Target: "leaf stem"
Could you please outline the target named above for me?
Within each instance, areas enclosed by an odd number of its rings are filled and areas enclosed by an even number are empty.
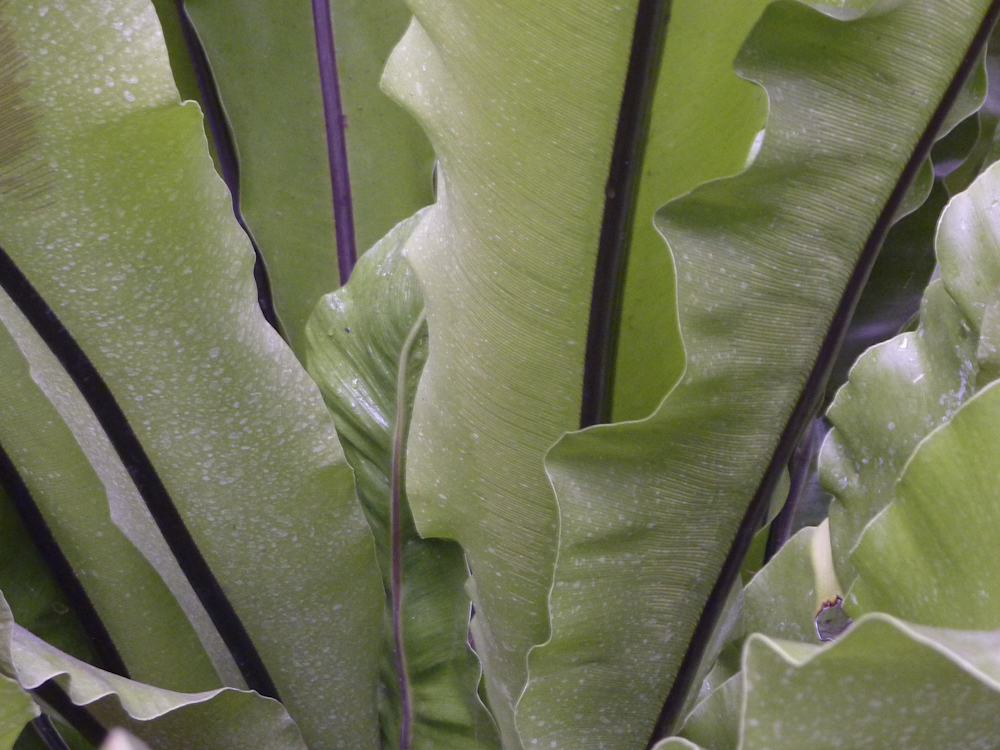
[[[346,141],[346,120],[343,110],[339,84],[329,0],[312,0],[313,19],[326,129],[326,134],[333,199],[333,208],[340,280],[341,285],[347,283],[357,259],[352,199],[349,175]]]
[[[390,484],[391,494],[390,517],[391,555],[391,603],[394,644],[396,655],[397,678],[399,683],[401,715],[399,741],[399,750],[409,750],[411,742],[413,711],[404,647],[402,605],[402,556],[401,511],[405,477],[405,455],[408,429],[407,390],[407,372],[411,350],[419,337],[426,319],[425,311],[421,311],[406,339],[401,350],[397,374],[396,395],[396,409],[392,450]]]
[[[62,687],[54,679],[43,683],[32,690],[33,695],[61,717],[68,725],[74,729],[87,741],[96,748],[102,745],[109,731],[84,707],[76,704]]]

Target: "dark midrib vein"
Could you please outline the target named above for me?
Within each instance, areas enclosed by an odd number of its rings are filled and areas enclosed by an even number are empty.
[[[788,494],[783,506],[770,524],[763,560],[765,566],[791,537],[794,523],[806,487],[810,477],[813,460],[823,436],[822,419],[817,417],[812,420],[793,452],[788,465],[790,476],[790,484]]]
[[[109,633],[69,561],[63,552],[19,471],[4,448],[0,444],[0,483],[21,519],[35,547],[43,558],[80,622],[104,669],[129,678],[128,670]]]
[[[331,178],[339,276],[341,285],[347,284],[357,260],[353,210],[346,141],[346,119],[343,111],[338,76],[334,39],[329,0],[312,0],[313,20],[325,122],[329,167]]]
[[[886,235],[903,200],[919,169],[928,156],[943,123],[980,56],[1000,15],[1000,0],[993,0],[944,94],[910,156],[867,239],[819,350],[816,361],[739,528],[714,586],[707,600],[652,735],[649,746],[674,731],[714,629],[724,608],[726,599],[737,578],[755,532],[759,528],[780,475],[809,421],[822,402],[828,377],[848,328],[856,306]]]
[[[63,688],[54,680],[49,680],[31,691],[42,701],[58,714],[68,725],[72,727],[95,748],[101,747],[109,732],[85,707],[75,704]]]
[[[243,216],[240,203],[240,177],[239,162],[235,144],[206,53],[184,5],[184,0],[176,0],[175,4],[182,33],[195,76],[203,110],[219,160],[221,175],[231,194],[235,217],[249,239],[255,254],[254,277],[258,293],[258,304],[265,319],[279,333],[283,333],[274,305],[271,287],[262,253]]]
[[[158,473],[110,389],[84,351],[5,250],[0,247],[0,284],[15,303],[62,365],[87,402],[127,470],[174,556],[232,655],[249,688],[269,697],[277,698],[277,690],[244,626],[192,537]]]
[[[584,364],[580,428],[611,421],[613,386],[627,257],[631,239],[639,181],[652,112],[652,107],[669,20],[671,0],[639,0],[632,43],[605,192],[605,203],[596,261]]]
[[[60,734],[47,715],[43,714],[34,719],[30,722],[32,729],[37,735],[48,750],[70,750],[69,746]]]

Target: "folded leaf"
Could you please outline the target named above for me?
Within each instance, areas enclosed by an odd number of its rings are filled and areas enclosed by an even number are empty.
[[[719,613],[779,473],[816,403],[834,346],[823,339],[834,322],[833,342],[847,320],[859,286],[854,272],[864,275],[966,72],[974,66],[992,21],[988,2],[974,2],[945,17],[934,0],[912,0],[849,22],[840,22],[795,2],[770,4],[739,55],[738,70],[766,87],[772,107],[760,155],[741,176],[704,185],[660,210],[656,223],[670,244],[677,270],[680,322],[688,360],[685,376],[654,415],[640,422],[598,427],[565,436],[549,453],[546,464],[560,503],[559,560],[551,600],[552,640],[530,654],[531,681],[518,709],[518,727],[542,746],[633,748],[648,740],[658,722],[660,732],[676,729]],[[601,710],[615,717],[613,723],[579,722],[574,714],[599,717]]]
[[[60,652],[18,626],[13,625],[9,653],[18,681],[24,689],[31,690],[54,678],[65,689],[74,704],[85,707],[105,726],[121,726],[153,747],[202,747],[242,749],[248,747],[259,747],[268,750],[307,750],[300,733],[280,703],[254,693],[227,688],[201,693],[176,693],[136,682],[102,671]]]
[[[266,262],[275,308],[296,352],[303,358],[306,344],[305,325],[320,296],[339,286],[330,176],[314,31],[309,3],[280,0],[185,0],[185,5],[204,45],[239,155],[241,210]],[[432,152],[414,120],[379,90],[378,81],[390,51],[405,30],[409,15],[401,0],[331,1],[345,123],[358,250],[365,251],[400,220],[431,201]]]
[[[0,206],[0,245],[11,262],[0,279],[7,288],[20,270],[41,297],[33,297],[22,284],[14,300],[38,329],[44,322],[46,339],[79,388],[103,381],[87,399],[147,501],[153,496],[158,525],[185,543],[171,548],[192,584],[212,593],[210,613],[217,628],[230,631],[229,649],[250,644],[313,747],[364,747],[377,739],[375,696],[382,601],[371,536],[354,496],[352,475],[316,386],[258,311],[252,271],[255,256],[233,216],[231,200],[209,159],[197,105],[180,105],[155,14],[147,0],[89,0],[40,13],[32,5],[7,3],[1,11],[24,58],[18,104],[32,115],[30,141],[19,156],[39,165],[35,193],[10,196]],[[81,357],[71,358],[66,347],[74,342]]]
[[[408,427],[408,418],[397,424],[397,401],[401,387],[408,415],[427,353],[425,326],[407,356],[405,383],[398,380],[402,351],[415,325],[422,325],[423,302],[415,278],[401,254],[403,245],[421,219],[421,213],[403,222],[360,259],[347,286],[321,300],[307,326],[307,363],[336,421],[345,453],[355,472],[359,498],[375,534],[377,552],[387,599],[381,681],[388,694],[382,702],[383,747],[397,747],[401,710],[391,613],[391,568],[390,495],[396,426]],[[468,645],[469,598],[463,587],[469,573],[461,547],[452,541],[419,538],[404,493],[400,496],[402,561],[402,620],[408,680],[413,712],[412,748],[487,748],[500,746],[495,726],[477,694],[481,667]]]
[[[761,633],[771,637],[818,645],[814,621],[817,610],[815,591],[815,576],[810,553],[816,528],[807,526],[791,538],[763,569],[758,572],[745,589],[745,611],[744,627],[747,634]]]
[[[699,703],[687,717],[679,733],[708,750],[735,750],[738,746],[738,737],[744,690],[742,672],[737,672]]]

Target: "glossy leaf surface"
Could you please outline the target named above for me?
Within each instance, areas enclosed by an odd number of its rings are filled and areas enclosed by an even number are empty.
[[[913,626],[888,617],[871,615],[833,645],[821,648],[753,636],[744,653],[746,692],[740,736],[741,750],[855,747],[904,747],[931,750],[950,745],[965,747],[995,747],[1000,741],[1000,731],[994,719],[1000,702],[1000,678],[993,633],[938,630]]]
[[[835,559],[843,583],[848,587],[855,577],[849,558],[867,524],[894,500],[900,475],[913,450],[933,429],[948,421],[967,399],[999,375],[986,310],[997,307],[996,283],[1000,282],[1000,268],[995,259],[998,233],[992,203],[1000,194],[1000,168],[993,166],[977,179],[969,189],[952,200],[941,217],[935,245],[942,279],[931,284],[924,296],[918,330],[902,334],[866,352],[852,369],[849,383],[838,393],[828,415],[835,428],[824,443],[820,459],[820,477],[837,499],[830,510]]]
[[[847,600],[860,611],[882,611],[926,625],[979,630],[1000,629],[1000,579],[995,572],[996,530],[1000,522],[996,503],[992,501],[1000,474],[997,468],[997,425],[1000,418],[1000,390],[995,382],[967,402],[947,423],[936,430],[917,448],[900,478],[894,502],[867,527],[852,557],[860,575]]]

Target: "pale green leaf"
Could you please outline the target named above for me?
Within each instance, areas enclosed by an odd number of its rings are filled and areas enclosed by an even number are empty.
[[[0,675],[0,750],[10,750],[21,733],[27,723],[37,716],[39,712],[37,707],[31,698],[19,685],[16,680]]]
[[[707,750],[735,750],[738,746],[738,737],[744,690],[742,672],[737,672],[719,686],[695,707],[685,720],[680,732],[684,737],[702,746]]]
[[[486,673],[488,698],[508,749],[518,746],[512,711],[526,681],[526,652],[549,635],[547,603],[555,556],[556,504],[543,464],[544,453],[562,433],[579,425],[582,364],[607,175],[635,17],[636,0],[540,3],[526,0],[498,4],[490,0],[421,0],[409,3],[417,16],[388,62],[383,86],[415,114],[428,134],[439,160],[437,199],[407,242],[405,252],[419,280],[426,305],[430,352],[415,402],[408,457],[408,494],[420,534],[457,540],[465,550],[475,580],[473,634]]]
[[[286,704],[314,748],[366,746],[377,738],[375,692],[382,602],[371,536],[354,496],[352,476],[317,388],[258,311],[252,272],[254,253],[233,217],[230,197],[210,162],[197,105],[180,105],[155,14],[147,0],[90,0],[40,11],[34,3],[6,4],[2,12],[24,57],[21,105],[36,116],[30,157],[41,159],[43,191],[30,204],[11,198],[0,204],[0,244],[30,279],[102,375],[145,448],[192,535],[257,647]]]
[[[230,688],[198,693],[178,693],[135,682],[95,668],[60,652],[18,626],[14,626],[11,652],[19,683],[30,691],[52,678],[61,685],[75,704],[84,706],[105,726],[121,726],[153,747],[205,747],[240,750],[251,747],[267,750],[307,750],[299,730],[280,703],[252,692],[241,691]]]
[[[735,174],[743,168],[752,142],[763,126],[766,112],[766,98],[763,89],[736,76],[731,64],[742,42],[767,3],[763,0],[675,0],[671,3],[669,28],[654,99],[652,119],[646,143],[630,246],[615,380],[614,419],[618,421],[648,417],[682,373],[684,360],[677,320],[673,262],[666,244],[654,227],[651,216],[662,204],[687,192],[702,182]]]
[[[125,469],[92,412],[57,360],[7,295],[0,290],[0,410],[0,441],[28,488],[34,502],[81,583],[133,678],[178,690],[205,690],[222,685],[202,645],[208,648],[221,675],[240,680],[232,660],[154,524]],[[196,628],[189,621],[173,595],[186,604]],[[137,545],[119,527],[140,532],[131,535]],[[149,563],[135,546],[152,555]]]
[[[265,260],[276,310],[295,351],[304,357],[306,321],[321,296],[339,286],[329,167],[312,17],[309,3],[284,0],[186,0],[185,4],[205,48],[239,155],[241,210]],[[405,31],[410,16],[401,0],[331,0],[340,85],[346,120],[346,134],[358,251],[363,252],[394,225],[432,200],[431,177],[433,154],[414,120],[379,90],[379,80],[389,52]]]
[[[830,510],[835,561],[843,584],[849,587],[856,576],[849,559],[864,529],[896,496],[898,480],[913,450],[934,428],[948,421],[965,401],[1000,374],[993,320],[1000,303],[996,290],[1000,284],[1000,264],[995,251],[1000,242],[1000,226],[992,203],[1000,198],[1000,166],[993,166],[981,175],[967,191],[953,198],[943,213],[935,242],[942,280],[931,283],[924,296],[919,327],[867,351],[852,369],[848,384],[840,390],[827,415],[834,425],[820,453],[820,475],[825,487],[837,497]]]
[[[398,383],[401,353],[414,325],[422,325],[423,302],[413,274],[400,253],[403,245],[421,218],[419,214],[398,226],[361,258],[348,285],[321,300],[307,326],[307,363],[333,414],[346,455],[355,472],[359,497],[373,531],[388,604],[391,593],[390,478],[396,422],[398,388],[403,387],[406,409],[410,410],[427,352],[425,327],[408,355],[405,383]],[[452,541],[419,538],[403,493],[401,523],[403,551],[403,633],[414,720],[411,748],[488,748],[500,745],[495,726],[478,696],[480,666],[467,641],[471,602],[463,587],[469,572],[460,546]],[[391,617],[387,610],[382,663],[382,683],[388,694],[382,704],[383,747],[398,746],[400,709]]]
[[[745,588],[745,628],[746,634],[761,633],[771,637],[817,644],[814,620],[817,610],[815,590],[815,577],[810,554],[813,538],[816,532],[815,527],[806,527],[793,536]]]
[[[917,448],[899,480],[895,500],[868,526],[851,558],[860,575],[847,600],[858,612],[881,611],[926,625],[981,630],[1000,629],[1000,573],[996,565],[996,529],[1000,527],[1000,509],[994,499],[1000,476],[997,448],[1000,443],[1000,384],[994,382],[968,401],[947,423],[936,430]]]
[[[761,152],[743,175],[703,186],[664,207],[656,218],[673,251],[677,272],[681,329],[689,361],[683,379],[652,417],[639,422],[597,427],[567,436],[550,452],[546,462],[561,507],[559,561],[551,599],[553,636],[530,656],[531,681],[518,709],[518,727],[542,746],[632,748],[648,740],[728,551],[799,396],[858,257],[989,6],[977,0],[942,16],[936,0],[913,0],[845,24],[792,1],[770,4],[740,54],[738,69],[766,87],[772,107]],[[578,720],[576,714],[599,718],[601,710],[614,716],[613,723]]]
[[[830,647],[811,647],[753,635],[744,652],[745,697],[740,750],[788,750],[872,747],[904,747],[916,750],[937,750],[942,747],[991,748],[1000,745],[1000,726],[995,719],[1000,708],[1000,670],[996,633],[920,628],[883,615],[868,615]]]

